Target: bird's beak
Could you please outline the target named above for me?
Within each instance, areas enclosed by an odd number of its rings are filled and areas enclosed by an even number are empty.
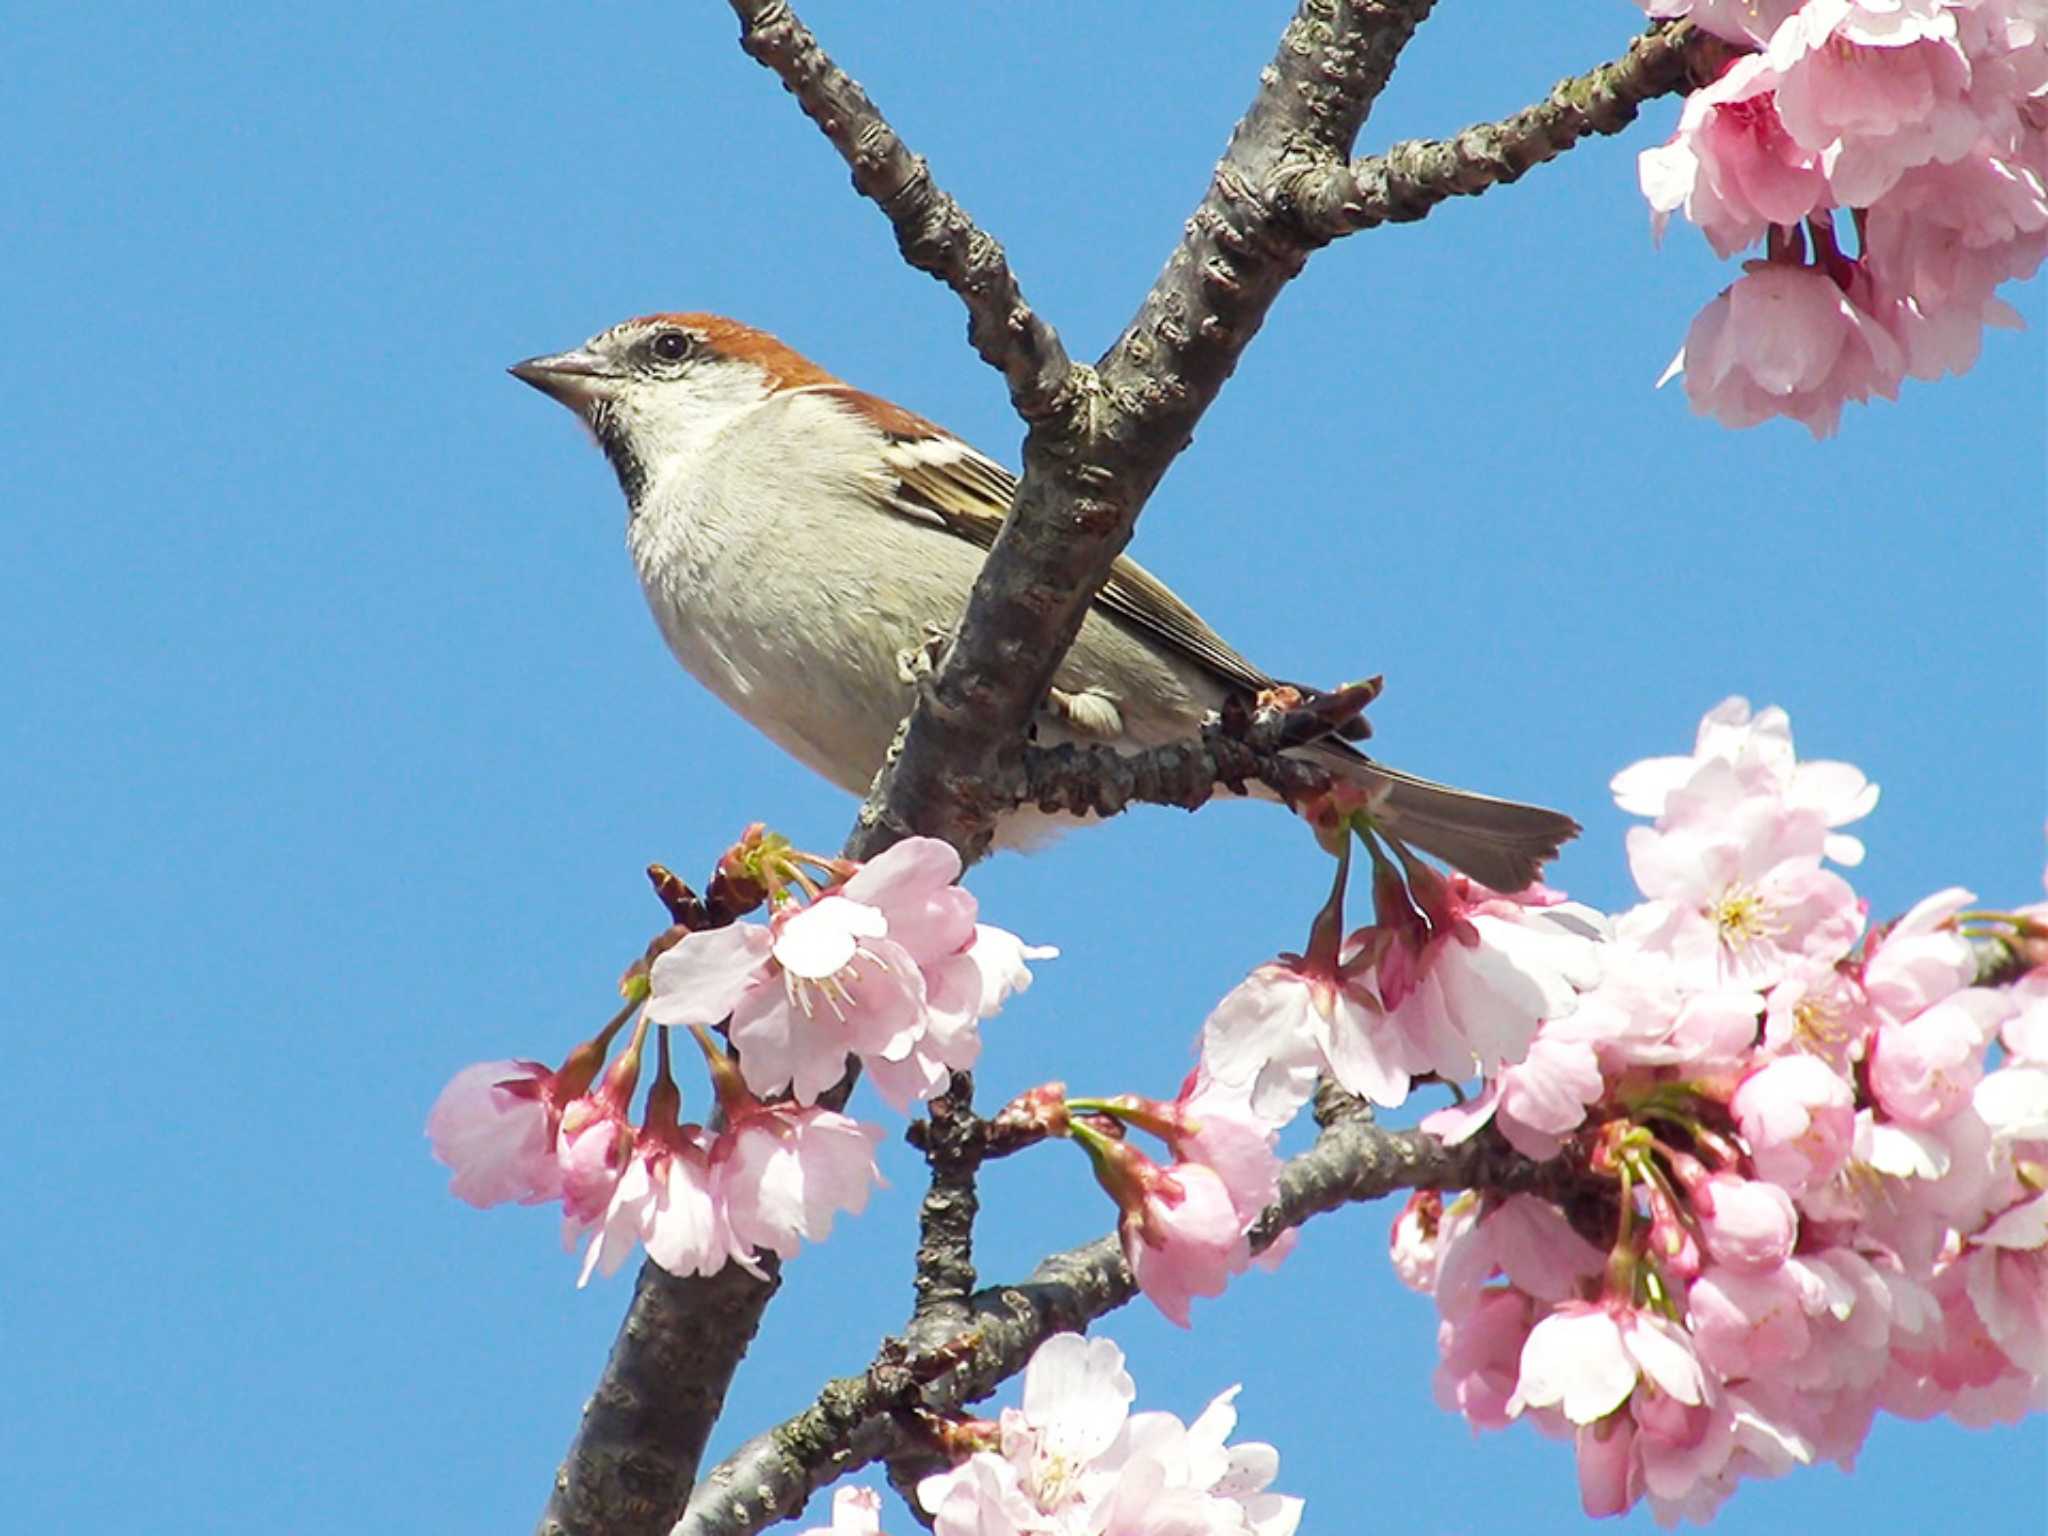
[[[508,370],[510,374],[580,413],[587,413],[589,407],[610,395],[610,383],[617,377],[615,367],[606,359],[583,349],[531,358],[512,365]]]

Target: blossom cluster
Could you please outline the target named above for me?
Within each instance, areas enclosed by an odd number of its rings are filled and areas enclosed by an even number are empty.
[[[1034,1354],[1024,1374],[1021,1408],[1005,1409],[997,1423],[982,1427],[987,1448],[976,1450],[949,1471],[925,1478],[916,1491],[937,1536],[1291,1536],[1299,1524],[1302,1500],[1268,1491],[1278,1471],[1278,1453],[1264,1443],[1227,1444],[1236,1422],[1234,1387],[1218,1396],[1191,1425],[1166,1412],[1130,1413],[1136,1391],[1120,1350],[1112,1341],[1065,1333],[1050,1337]]]
[[[1681,372],[1692,409],[1739,428],[1779,415],[1804,422],[1817,437],[1834,431],[1844,401],[1894,397],[1903,378],[1936,379],[1974,365],[1984,325],[2018,327],[2019,316],[1994,295],[2001,282],[2031,276],[2048,248],[2048,8],[2038,0],[1639,0],[1651,17],[1686,17],[1736,50],[1720,76],[1687,98],[1673,140],[1640,155],[1640,181],[1658,232],[1680,210],[1724,258],[1764,240],[1766,254],[1698,315],[1665,379]],[[1839,246],[1835,211],[1851,213],[1859,247],[1853,258]]]
[[[742,922],[691,937],[653,962],[649,1018],[663,1025],[715,1025],[725,1021],[746,1083],[757,1095],[789,1090],[799,1104],[809,1105],[844,1076],[847,1056],[859,1058],[871,1082],[898,1108],[927,1099],[945,1085],[950,1071],[970,1069],[980,1052],[978,1025],[1031,981],[1025,960],[1052,957],[1054,948],[1023,945],[1012,933],[978,923],[975,897],[954,883],[962,870],[958,853],[941,839],[909,838],[895,845],[807,903],[781,902],[767,923]]]
[[[1847,764],[1796,761],[1785,716],[1731,699],[1703,721],[1694,755],[1641,762],[1614,781],[1620,805],[1656,819],[1629,834],[1629,860],[1645,901],[1617,917],[1598,947],[1600,976],[1566,1012],[1538,1023],[1522,1059],[1492,1074],[1479,1098],[1423,1121],[1454,1142],[1490,1123],[1518,1150],[1555,1168],[1551,1197],[1418,1194],[1394,1226],[1393,1257],[1402,1279],[1434,1297],[1440,1314],[1438,1399],[1484,1430],[1524,1417],[1574,1438],[1586,1510],[1611,1515],[1647,1498],[1661,1519],[1708,1518],[1740,1480],[1826,1459],[1851,1464],[1877,1412],[1988,1423],[2042,1408],[2048,1368],[2048,972],[2035,968],[2010,987],[1980,985],[1968,893],[1943,890],[1888,926],[1871,929],[1853,889],[1823,863],[1860,860],[1861,844],[1839,829],[1871,809],[1877,791]],[[2038,954],[2048,929],[2048,907],[1995,916],[1995,931]]]
[[[723,862],[773,906],[770,919],[680,932],[646,969],[629,974],[627,1007],[556,1069],[530,1059],[478,1062],[455,1075],[432,1108],[426,1128],[436,1156],[453,1170],[452,1192],[474,1205],[561,1201],[565,1248],[584,1247],[582,1278],[615,1271],[637,1245],[671,1273],[712,1275],[730,1261],[758,1273],[762,1253],[792,1258],[803,1241],[823,1241],[840,1210],[858,1214],[879,1174],[873,1153],[882,1131],[815,1102],[857,1056],[891,1100],[928,1098],[952,1070],[970,1067],[979,1051],[978,1023],[1031,981],[1025,960],[1053,954],[979,922],[974,897],[952,884],[961,867],[951,847],[931,839],[908,839],[864,865],[804,857],[756,829]],[[687,1028],[707,1062],[720,1113],[714,1126],[681,1122],[682,1099],[669,1065],[669,1029]],[[637,1125],[633,1108],[648,1031],[658,1035],[658,1068]],[[638,1013],[638,1021],[618,1059],[606,1065],[609,1047]],[[834,882],[820,888],[798,865],[827,868]]]

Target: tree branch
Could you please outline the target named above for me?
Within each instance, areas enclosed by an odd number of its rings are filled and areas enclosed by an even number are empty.
[[[1342,163],[1407,38],[1431,9],[1431,0],[1303,0],[1175,251],[1127,329],[1094,370],[1075,367],[1067,407],[1032,419],[1023,452],[1024,472],[1008,519],[988,557],[946,655],[924,684],[895,751],[870,793],[849,848],[865,856],[912,832],[944,837],[971,859],[987,849],[991,825],[1008,804],[997,788],[1020,757],[1027,728],[1112,563],[1128,542],[1139,512],[1228,376],[1283,286],[1300,271],[1314,245],[1274,212],[1276,188],[1301,167]]]
[[[964,1323],[976,1278],[972,1248],[974,1222],[979,1210],[977,1179],[985,1148],[984,1122],[972,1111],[973,1081],[969,1073],[953,1072],[947,1091],[930,1102],[927,1120],[913,1122],[905,1136],[926,1155],[931,1178],[920,1208],[920,1238],[916,1256],[914,1329],[921,1343],[932,1332],[942,1335]]]
[[[977,226],[961,206],[933,183],[926,161],[905,145],[857,82],[833,61],[784,0],[729,0],[741,24],[740,44],[749,56],[776,74],[850,167],[855,188],[888,216],[906,262],[945,283],[961,299],[969,314],[969,339],[981,357],[1005,376],[1015,410],[1027,423],[1056,414],[1069,393],[1072,368],[1057,333],[1026,303],[1001,245]]]
[[[1471,126],[1450,140],[1406,141],[1379,155],[1302,176],[1283,195],[1306,237],[1320,243],[1384,223],[1417,221],[1449,197],[1480,195],[1494,185],[1515,182],[1529,169],[1559,156],[1587,135],[1612,135],[1629,126],[1644,102],[1688,88],[1694,79],[1712,74],[1732,50],[1687,22],[1661,24],[1634,40],[1622,58],[1558,83],[1545,101],[1500,121]]]
[[[632,1301],[599,1383],[586,1407],[537,1529],[539,1536],[610,1536],[664,1530],[689,1495],[701,1453],[720,1412],[733,1373],[756,1332],[763,1310],[778,1285],[773,1255],[763,1264],[771,1278],[765,1283],[733,1265],[708,1278],[673,1276],[650,1261],[642,1264]]]
[[[798,1510],[816,1489],[875,1460],[898,1456],[913,1447],[896,1416],[912,1405],[943,1413],[983,1399],[1023,1368],[1040,1344],[1059,1331],[1080,1331],[1138,1294],[1114,1234],[1045,1258],[1022,1284],[983,1288],[968,1299],[971,1321],[952,1335],[940,1354],[912,1357],[905,1373],[906,1337],[887,1340],[867,1374],[830,1382],[810,1408],[748,1443],[706,1477],[670,1536],[741,1536]],[[1255,1250],[1319,1214],[1401,1190],[1482,1188],[1503,1192],[1550,1188],[1558,1169],[1524,1160],[1489,1132],[1453,1148],[1421,1131],[1390,1131],[1376,1125],[1362,1102],[1339,1094],[1318,1103],[1324,1125],[1313,1147],[1284,1165],[1278,1198],[1252,1229]],[[934,1377],[916,1369],[920,1359],[944,1366]],[[909,1396],[906,1384],[921,1373],[928,1376]]]
[[[1139,803],[1198,809],[1220,791],[1244,795],[1250,782],[1260,782],[1290,806],[1332,788],[1333,774],[1317,764],[1287,755],[1289,750],[1341,732],[1354,735],[1366,732],[1360,713],[1382,690],[1378,677],[1286,706],[1275,704],[1249,719],[1227,718],[1205,725],[1196,739],[1130,753],[1105,745],[1064,744],[1053,748],[1028,747],[1005,768],[995,791],[1006,806],[1029,806],[1045,812],[1109,817]]]

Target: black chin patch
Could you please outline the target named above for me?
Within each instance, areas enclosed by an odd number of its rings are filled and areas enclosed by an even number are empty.
[[[648,478],[645,467],[632,451],[627,434],[609,403],[600,402],[591,410],[588,420],[591,429],[613,469],[630,508],[636,510],[646,489]]]

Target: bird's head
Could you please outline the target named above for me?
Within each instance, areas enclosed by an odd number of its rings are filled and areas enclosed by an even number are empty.
[[[732,417],[782,390],[837,382],[833,376],[765,332],[724,317],[701,313],[672,313],[635,317],[598,334],[576,350],[522,360],[509,373],[569,407],[590,429],[614,467],[629,503],[635,503],[662,471],[691,459]]]

